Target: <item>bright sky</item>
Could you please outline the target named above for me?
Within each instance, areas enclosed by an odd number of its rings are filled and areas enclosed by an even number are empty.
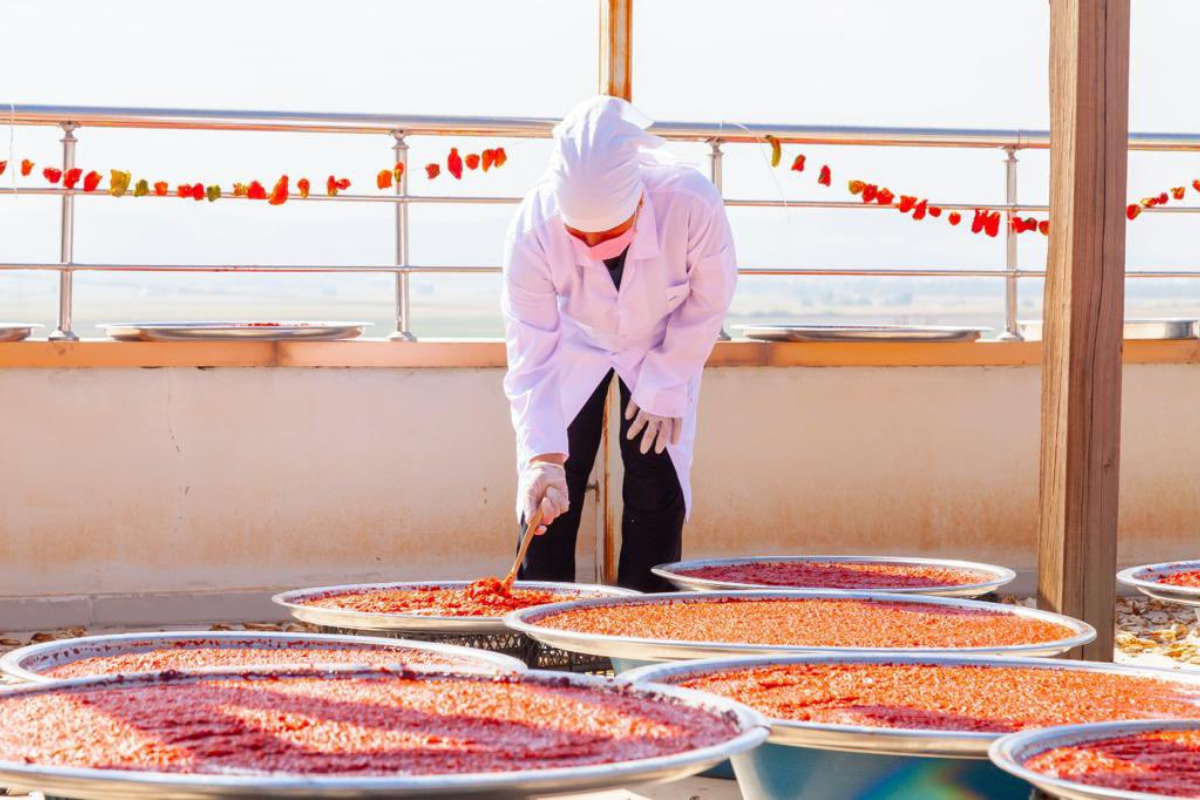
[[[158,0],[5,0],[6,42],[0,53],[0,102],[55,104],[444,114],[557,116],[596,89],[596,0],[402,0],[162,2]],[[1047,0],[987,4],[954,0],[739,0],[635,0],[634,102],[661,120],[1016,128],[1047,128]],[[77,201],[77,261],[89,262],[282,263],[388,263],[393,249],[389,207],[366,204],[203,204],[87,198]],[[386,277],[80,275],[76,313],[84,333],[104,318],[350,317],[377,320],[376,335],[387,334],[391,280]],[[172,182],[273,181],[277,175],[349,174],[360,187],[390,161],[389,137],[81,130],[78,161],[84,168],[120,168]],[[735,209],[731,212],[743,265],[1002,267],[1004,245],[937,224],[917,225],[897,214]],[[734,316],[856,314],[876,320],[930,318],[998,324],[1001,284],[993,280],[746,279],[740,288]],[[1133,7],[1130,127],[1143,131],[1200,131],[1200,108],[1190,101],[1200,5],[1190,0],[1138,0]],[[1002,153],[862,148],[806,148],[811,163],[834,165],[836,187],[853,176],[949,202],[991,202],[1003,199]],[[412,257],[419,264],[496,264],[510,206],[414,207]],[[496,279],[445,277],[417,281],[417,333],[494,332]],[[57,199],[0,197],[0,261],[57,259]],[[1200,266],[1194,216],[1144,217],[1129,229],[1130,266]],[[726,164],[726,194],[743,197],[829,198],[811,179],[766,168],[760,147],[731,147]],[[510,167],[454,185],[414,180],[413,191],[521,194],[545,164],[545,143],[509,143]],[[0,274],[0,317],[53,323],[53,275]],[[1200,155],[1133,155],[1129,194],[1141,196],[1200,177]],[[1129,314],[1200,314],[1200,292],[1192,280],[1132,285]],[[13,156],[53,164],[61,157],[54,129],[16,128]],[[1020,199],[1045,200],[1046,153],[1022,153]],[[417,139],[411,156],[417,165],[441,157],[451,142]],[[1021,264],[1038,268],[1045,258],[1042,237],[1024,237]],[[1040,282],[1022,283],[1023,317],[1038,313]],[[703,166],[702,149],[676,148]]]

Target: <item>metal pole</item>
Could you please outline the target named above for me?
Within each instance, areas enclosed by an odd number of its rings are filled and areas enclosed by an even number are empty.
[[[710,179],[719,192],[723,195],[723,163],[722,140],[718,138],[709,139]],[[723,325],[718,337],[718,341],[728,341],[732,339]]]
[[[72,331],[73,287],[73,271],[67,266],[73,263],[73,227],[74,195],[72,191],[62,194],[60,218],[60,263],[64,265],[59,274],[59,303],[57,329],[49,335],[50,340],[63,341],[75,341],[79,337]],[[60,124],[65,136],[61,140],[63,147],[63,172],[65,173],[75,166],[75,149],[77,140],[73,132],[78,126],[72,121]]]
[[[1017,323],[1018,287],[1019,283],[1017,273],[1019,267],[1018,240],[1016,230],[1011,224],[1013,213],[1009,212],[1006,230],[1006,269],[1009,274],[1005,277],[1005,319],[1004,330],[998,338],[1002,340],[1019,340],[1023,338],[1019,332]],[[1014,147],[1007,147],[1005,163],[1006,183],[1006,204],[1011,207],[1017,205],[1017,170],[1018,164]]]
[[[389,338],[394,341],[415,341],[416,337],[410,330],[410,275],[406,272],[398,272],[395,277],[395,303],[396,323],[395,330]],[[409,266],[409,210],[407,202],[397,202],[395,206],[395,265],[403,267]],[[408,147],[404,130],[395,130],[391,132],[395,140],[393,147],[395,163],[403,165],[403,170],[394,187],[395,194],[400,197],[407,197],[409,176],[408,163]]]

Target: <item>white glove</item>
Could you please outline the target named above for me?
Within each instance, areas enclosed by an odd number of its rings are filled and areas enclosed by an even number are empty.
[[[645,429],[639,449],[642,454],[647,453],[653,444],[656,453],[662,453],[668,444],[679,444],[683,426],[681,418],[657,416],[639,408],[631,397],[625,413],[625,420],[633,419],[627,434],[627,439],[634,440],[642,429]]]
[[[529,461],[519,475],[518,495],[525,522],[531,520],[535,511],[540,507],[542,512],[542,523],[535,532],[536,535],[544,534],[548,525],[569,509],[569,496],[564,467],[555,463],[544,461]]]

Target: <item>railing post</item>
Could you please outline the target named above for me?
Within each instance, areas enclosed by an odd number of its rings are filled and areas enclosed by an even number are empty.
[[[1022,340],[1017,323],[1019,280],[1017,275],[1019,268],[1018,241],[1016,230],[1011,223],[1015,212],[1011,210],[1017,203],[1017,171],[1018,163],[1014,147],[1006,147],[1005,171],[1006,177],[1006,203],[1011,209],[1006,217],[1007,222],[1005,235],[1006,253],[1006,269],[1009,273],[1005,279],[1005,317],[1004,330],[998,338],[1002,340]]]
[[[73,191],[67,190],[61,197],[60,228],[60,262],[63,266],[59,272],[59,299],[58,318],[56,330],[49,335],[50,340],[65,341],[73,341],[79,339],[72,329],[73,301],[73,272],[70,267],[73,262],[73,224],[74,196]],[[63,147],[63,170],[64,174],[75,166],[75,149],[77,140],[73,132],[78,127],[73,121],[60,124],[65,136],[61,140]]]
[[[395,279],[395,329],[389,338],[394,341],[415,341],[416,337],[411,331],[410,304],[410,275],[406,272],[397,272]],[[409,206],[405,199],[395,203],[395,266],[409,267]],[[404,166],[399,180],[395,181],[394,191],[398,197],[407,198],[409,177],[408,162],[408,146],[406,142],[406,132],[402,130],[395,130],[391,132],[395,140],[393,147],[395,162]]]
[[[723,195],[723,163],[722,140],[714,138],[708,141],[710,148],[709,156],[710,164],[710,179],[719,192]],[[729,341],[731,338],[723,325],[718,337],[718,341]]]

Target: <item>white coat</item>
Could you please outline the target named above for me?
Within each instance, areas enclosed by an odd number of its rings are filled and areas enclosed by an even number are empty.
[[[578,255],[560,217],[553,192],[543,180],[523,200],[507,236],[502,301],[506,330],[508,370],[503,386],[511,404],[519,468],[536,454],[568,452],[567,428],[606,374],[613,369],[631,390],[634,402],[652,414],[684,419],[680,442],[667,447],[691,513],[690,473],[694,447],[698,394],[703,367],[719,334],[735,288],[737,271],[733,240],[721,196],[711,182],[691,166],[642,165],[644,198],[618,292],[604,263]]]

